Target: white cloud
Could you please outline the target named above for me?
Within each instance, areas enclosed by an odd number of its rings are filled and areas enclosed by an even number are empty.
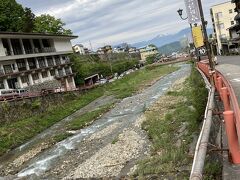
[[[91,40],[94,47],[106,44],[114,44],[124,42],[134,42],[148,39],[160,34],[175,33],[188,26],[187,21],[181,21],[176,12],[179,7],[184,9],[184,1],[182,0],[125,0],[43,0],[39,1],[33,0],[16,0],[25,6],[32,8],[36,14],[48,13],[62,19],[67,23],[66,27],[72,29],[74,33],[80,37],[76,40],[74,40],[74,43],[81,43],[88,44],[89,40]],[[205,12],[206,19],[210,22],[209,8],[214,4],[222,2],[222,0],[203,0],[203,5]]]

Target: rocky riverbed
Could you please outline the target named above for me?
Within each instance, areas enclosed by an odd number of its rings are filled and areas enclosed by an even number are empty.
[[[116,104],[114,108],[96,121],[91,125],[83,129],[73,136],[56,144],[50,148],[48,148],[41,152],[41,148],[36,150],[37,154],[33,156],[31,151],[27,151],[25,156],[19,156],[11,162],[16,162],[22,167],[11,177],[22,179],[57,179],[98,178],[118,178],[125,176],[134,171],[136,162],[149,154],[150,148],[150,143],[146,134],[141,128],[141,124],[144,120],[143,112],[160,98],[177,80],[182,78],[190,73],[190,65],[181,65],[181,69],[162,78],[150,87],[131,97],[123,99],[122,101]],[[23,163],[21,158],[26,158],[28,161]]]

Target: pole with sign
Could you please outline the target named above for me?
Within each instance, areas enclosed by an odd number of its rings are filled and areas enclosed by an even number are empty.
[[[185,4],[188,17],[188,20],[189,24],[194,24],[201,21],[200,13],[199,12],[198,1],[196,0],[185,0]]]

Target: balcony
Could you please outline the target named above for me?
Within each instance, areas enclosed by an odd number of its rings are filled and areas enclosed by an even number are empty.
[[[72,76],[76,75],[75,74],[70,72],[66,72],[66,74],[62,73],[60,73],[54,77],[57,79],[60,79]]]
[[[43,53],[47,53],[56,52],[56,49],[53,47],[46,47],[42,48],[38,48],[30,49],[25,49],[25,53],[23,53],[23,51],[19,49],[18,49],[11,51],[7,51],[5,52],[6,56],[17,55],[32,54]]]

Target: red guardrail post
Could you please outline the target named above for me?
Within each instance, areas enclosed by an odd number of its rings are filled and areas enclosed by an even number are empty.
[[[232,161],[235,164],[240,164],[240,153],[238,143],[238,139],[235,125],[234,120],[234,115],[233,111],[226,111],[222,114],[224,114],[225,123],[227,136],[228,140],[228,144]]]
[[[221,88],[223,87],[223,82],[221,77],[218,77],[217,80],[217,87],[219,88],[217,88],[220,95],[221,100],[222,98]]]
[[[229,98],[228,93],[228,88],[227,87],[223,87],[222,89],[221,87],[222,98],[224,106],[225,111],[230,111],[231,110]]]

